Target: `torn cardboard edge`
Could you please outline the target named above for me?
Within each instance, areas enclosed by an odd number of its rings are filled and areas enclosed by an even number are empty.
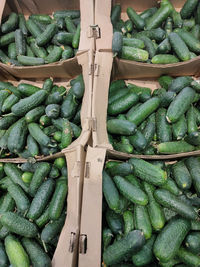
[[[74,9],[80,9],[81,17],[81,30],[79,46],[79,52],[85,52],[89,50],[94,50],[95,46],[95,38],[87,35],[91,25],[94,25],[94,0],[90,1],[78,0],[72,1],[68,0],[63,2],[64,1],[52,0],[43,0],[42,2],[39,0],[33,0],[29,1],[25,0],[3,0],[0,7],[0,22],[5,13],[6,16],[13,11],[17,13],[23,13],[26,17],[29,15],[34,13],[38,14],[52,14],[55,10]],[[77,76],[81,70],[78,61],[77,56],[66,60],[59,61],[54,63],[41,65],[37,66],[25,66],[25,67],[10,65],[11,66],[1,63],[0,62],[0,67],[3,68],[14,76],[20,78],[40,78],[44,76],[44,73],[49,76],[54,77],[72,78],[75,72]]]
[[[113,58],[111,52],[97,52],[95,59],[95,65],[97,65],[99,70],[98,75],[94,75],[93,97],[92,104],[92,117],[95,122],[95,127],[92,127],[93,147],[106,148],[114,155],[126,156],[130,158],[135,157],[135,158],[150,159],[169,159],[182,158],[188,156],[196,155],[200,155],[200,150],[185,153],[166,155],[142,155],[128,154],[124,153],[114,150],[108,139],[107,128],[107,115],[108,97],[110,81],[120,79],[112,69]],[[152,91],[160,87],[158,82],[156,78],[142,79],[134,79],[126,79],[128,70],[124,68],[120,78],[128,80],[126,82],[132,83],[142,87],[149,87]]]
[[[120,59],[116,57],[114,61],[114,70],[118,79],[125,78],[127,79],[132,78],[141,78],[158,77],[163,74],[167,74],[175,76],[190,75],[199,76],[200,72],[200,56],[195,58],[188,61],[172,64],[152,64],[144,63],[133,61]],[[124,0],[109,0],[111,1],[103,0],[96,0],[95,7],[95,24],[98,25],[102,36],[98,39],[96,39],[96,50],[100,52],[112,51],[112,45],[113,27],[110,19],[111,9],[115,4],[120,4],[122,10],[121,14],[121,18],[125,20],[129,18],[128,17],[126,11],[127,7],[132,7],[139,13],[143,12],[146,9],[150,8],[154,6],[159,6],[157,0],[142,0],[138,1]],[[171,0],[171,2],[174,6],[177,11],[181,11],[180,10],[185,2],[185,0]]]
[[[93,73],[89,74],[90,71],[89,64],[93,64],[93,51],[88,51],[90,52],[80,54],[78,58],[79,63],[82,67],[82,72],[85,86],[85,90],[84,95],[82,100],[81,117],[81,121],[82,131],[80,136],[66,148],[60,152],[53,155],[54,156],[60,155],[79,145],[85,146],[89,139],[91,134],[91,128],[92,122],[91,124],[92,97],[93,77]],[[18,85],[19,83],[24,82],[30,83],[37,86],[42,87],[42,81],[35,78],[34,81],[30,80],[24,80],[16,81],[15,78],[3,69],[2,71],[0,68],[0,78],[7,81],[11,81],[14,85]],[[26,162],[26,159],[14,158],[6,158],[8,159],[2,158],[4,159],[0,159],[0,162],[13,162],[22,161]],[[55,80],[55,84],[59,82],[59,85],[64,85],[66,88],[66,83],[71,79],[65,79],[62,78]],[[45,157],[41,155],[34,159],[37,161],[49,159],[50,155]],[[75,78],[75,76],[72,77]]]

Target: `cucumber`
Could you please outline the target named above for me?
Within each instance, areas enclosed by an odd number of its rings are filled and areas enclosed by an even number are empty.
[[[64,100],[61,106],[61,117],[71,120],[69,119],[72,119],[76,113],[78,105],[78,103],[76,101],[75,95],[74,97],[73,94],[68,94]]]
[[[137,86],[133,84],[128,83],[130,84],[128,84],[128,89],[132,92],[136,93],[138,95],[141,102],[145,102],[149,99],[151,98],[151,90],[150,88]]]
[[[18,28],[15,32],[15,38],[16,50],[16,54],[19,55],[25,55],[26,53],[26,44],[24,36],[21,30],[19,29]]]
[[[169,34],[169,40],[172,47],[179,59],[183,61],[186,61],[190,59],[190,55],[189,50],[186,44],[185,43],[180,37],[177,33],[173,32]]]
[[[126,210],[123,214],[124,224],[124,234],[126,235],[133,230],[134,230],[134,221],[133,214],[132,212],[127,210],[127,212]]]
[[[182,18],[185,19],[190,17],[197,6],[198,2],[198,0],[187,0],[183,6],[180,12]]]
[[[156,40],[154,41],[159,42],[163,41],[163,40],[166,36],[166,34],[164,30],[160,28],[156,28],[156,29],[147,30],[143,31],[140,32],[135,34],[134,36],[137,38],[139,38],[145,36],[151,39],[152,40]]]
[[[51,222],[46,225],[43,229],[41,233],[41,240],[46,243],[48,243],[61,232],[61,230],[63,227],[65,222],[65,218],[66,216],[64,212],[63,212],[59,218],[60,219]]]
[[[178,30],[178,34],[186,44],[190,50],[191,51],[195,53],[200,53],[200,41],[193,36],[193,34],[187,31],[183,30],[179,29],[181,30]]]
[[[112,231],[108,228],[104,228],[103,231],[102,236],[103,234],[103,249],[105,250],[110,244],[113,236]]]
[[[158,81],[161,87],[167,90],[168,90],[169,87],[174,79],[170,76],[166,75],[161,76],[158,80]]]
[[[118,3],[116,6],[115,4],[112,8],[111,13],[111,21],[114,26],[118,21],[119,21],[121,12],[121,7]]]
[[[34,139],[41,145],[46,146],[50,145],[50,138],[45,134],[44,133],[40,128],[38,124],[34,123],[30,123],[29,122],[28,127],[29,132]]]
[[[29,123],[38,121],[38,120],[45,112],[45,106],[39,106],[31,110],[27,113],[26,112],[25,119],[28,124]]]
[[[170,52],[171,50],[171,45],[168,38],[167,38],[163,40],[159,45],[156,51],[157,54],[166,54]]]
[[[133,146],[130,144],[126,144],[119,142],[118,143],[114,143],[112,144],[114,149],[121,152],[131,154],[133,153]]]
[[[193,80],[190,85],[191,85],[191,86],[198,94],[200,91],[200,85],[198,80],[194,81],[196,80]]]
[[[57,25],[55,24],[49,24],[46,29],[41,33],[43,34],[38,35],[36,39],[36,42],[38,46],[43,46],[47,44],[53,37],[56,34],[57,30]]]
[[[66,44],[62,53],[62,57],[61,55],[62,60],[65,60],[73,57],[74,55],[73,49],[69,46],[66,46]]]
[[[166,117],[168,122],[173,123],[177,121],[189,108],[195,96],[195,91],[190,87],[185,87],[176,97],[172,102],[169,107],[167,111]]]
[[[81,29],[80,26],[80,22],[77,26],[76,31],[73,37],[72,44],[72,46],[74,49],[78,49],[80,38],[80,33]]]
[[[10,94],[4,101],[2,106],[1,109],[2,112],[9,112],[16,103],[18,103],[19,99],[16,95],[12,94]]]
[[[199,266],[200,264],[200,260],[199,256],[196,255],[182,247],[178,250],[177,255],[181,261],[190,266]]]
[[[145,46],[143,41],[139,39],[135,38],[131,38],[123,37],[123,46],[128,46],[137,48],[144,49]]]
[[[81,99],[83,97],[84,93],[84,89],[85,89],[84,85],[84,81],[82,80],[76,82],[72,85],[71,90],[72,94],[76,96],[75,97],[78,99]]]
[[[25,18],[23,14],[19,13],[18,15],[19,19],[19,28],[22,32],[24,36],[27,36],[28,32],[26,26],[26,22]]]
[[[200,233],[198,232],[190,232],[187,236],[185,240],[185,245],[188,250],[192,253],[196,255],[197,254],[199,254],[200,248]]]
[[[188,170],[183,161],[176,162],[178,163],[173,164],[172,169],[173,178],[174,178],[178,186],[181,190],[186,190],[190,189],[190,188],[192,184],[192,179],[190,174]]]
[[[122,234],[124,225],[123,224],[123,219],[120,214],[118,214],[113,211],[109,209],[107,209],[106,214],[106,220],[109,227],[114,234]]]
[[[22,152],[25,147],[26,137],[28,133],[28,130],[25,119],[23,118],[16,122],[14,126],[10,132],[8,138],[8,148],[11,152],[16,153]]]
[[[147,205],[148,201],[147,195],[141,190],[137,187],[132,184],[122,177],[120,176],[115,176],[113,179],[118,189],[123,196],[132,202],[136,204],[143,205]]]
[[[73,19],[80,18],[80,10],[63,10],[59,11],[55,11],[53,14],[53,17],[57,19],[58,18],[66,18],[64,17],[69,16]]]
[[[145,46],[145,50],[148,52],[149,56],[150,60],[151,59],[155,56],[156,52],[156,50],[153,43],[151,39],[146,36],[137,37],[140,39],[144,42]]]
[[[183,21],[179,12],[178,12],[174,9],[171,14],[173,21],[174,27],[177,28],[181,28],[183,24]]]
[[[193,184],[198,196],[199,196],[200,192],[199,174],[200,172],[199,163],[199,159],[194,157],[189,157],[191,158],[187,158],[185,162],[190,174],[191,175]]]
[[[1,205],[0,210],[1,213],[9,211],[13,211],[15,207],[15,203],[14,200],[9,193],[6,193],[3,199],[3,201]]]
[[[22,245],[18,239],[12,235],[8,235],[5,239],[5,246],[6,252],[8,256],[10,262],[13,266],[18,267],[22,266],[25,267],[29,267],[30,265],[29,258],[27,254]]]
[[[9,92],[6,90],[0,90],[0,116],[2,112],[2,107],[4,102],[9,95]]]
[[[11,59],[3,52],[4,51],[0,49],[0,61],[5,64],[8,64],[9,65],[11,61]]]
[[[160,261],[165,262],[169,261],[170,260],[175,256],[179,249],[183,241],[190,229],[190,222],[185,219],[181,218],[175,218],[171,220],[170,221],[158,235],[154,244],[154,246],[153,250],[155,255]],[[170,244],[170,246],[168,245],[166,244]]]
[[[10,44],[11,43],[15,42],[15,32],[13,31],[14,32],[10,32],[1,36],[0,39],[0,47],[2,47]],[[4,54],[3,52],[2,50],[2,54]],[[1,58],[2,60],[2,56],[1,54]]]
[[[62,55],[63,49],[62,47],[55,46],[51,52],[50,52],[48,56],[45,57],[45,63],[49,63],[47,64],[52,63],[58,61],[59,61]]]
[[[9,229],[10,232],[17,234],[21,236],[28,237],[36,237],[38,233],[38,231],[36,225],[30,222],[24,218],[20,216],[15,213],[10,212],[6,212],[2,214],[0,218],[0,222]]]
[[[130,19],[134,24],[136,28],[136,29],[140,30],[144,29],[145,23],[144,19],[143,19],[137,14],[133,8],[129,7],[128,6],[127,11],[128,16]]]
[[[179,60],[176,56],[168,54],[163,55],[161,54],[157,54],[159,55],[155,55],[152,59],[151,62],[154,64],[169,64],[178,63],[179,61]]]
[[[147,22],[146,20],[146,29],[149,30],[157,28],[162,24],[162,22],[166,20],[167,18],[171,13],[173,9],[172,5],[170,3],[165,5],[164,5],[159,8],[148,20]]]
[[[115,166],[114,164],[113,166],[109,168],[109,174],[112,176],[117,176],[115,175],[124,176],[131,174],[133,170],[133,169],[132,165],[127,162],[125,162],[123,163],[118,164]]]
[[[187,152],[194,151],[195,149],[195,147],[184,141],[171,141],[173,142],[169,142],[161,143],[157,145],[157,149],[158,153],[163,154],[175,154]]]
[[[147,209],[145,206],[137,205],[135,205],[134,212],[134,217],[135,229],[140,230],[144,233],[144,236],[146,240],[150,239],[152,235],[152,228],[150,220]]]
[[[144,136],[141,132],[142,131],[136,130],[136,133],[135,134],[130,136],[129,139],[130,142],[137,151],[142,151],[146,148],[147,144],[147,142]]]
[[[168,37],[168,35],[172,32],[173,28],[173,24],[172,19],[171,17],[168,17],[165,23],[165,27],[166,37]]]
[[[186,87],[190,86],[190,85],[193,80],[191,77],[187,76],[183,76],[181,77],[175,78],[171,83],[169,86],[169,90],[177,93],[179,92]]]
[[[143,266],[149,264],[153,261],[154,256],[153,255],[153,247],[156,237],[155,235],[152,235],[150,239],[148,240],[147,241],[140,251],[136,253],[136,254],[132,256],[132,261],[135,266]]]
[[[137,94],[133,92],[128,92],[128,93],[115,100],[109,105],[108,106],[108,114],[111,115],[116,115],[122,113],[123,113],[129,109],[139,101],[139,98]]]
[[[198,128],[196,121],[196,117],[195,115],[193,106],[192,106],[188,109],[186,117],[187,119],[187,124],[188,134],[193,133],[191,132],[195,132],[199,129]]]
[[[122,46],[122,50],[121,57],[122,59],[138,61],[139,62],[146,62],[148,60],[149,56],[148,52],[144,50],[138,48],[126,46]]]
[[[72,140],[72,134],[73,136],[72,128],[70,123],[67,119],[63,119],[62,128],[61,144],[61,148],[63,149],[67,147],[71,144]]]
[[[137,230],[129,232],[125,237],[124,237],[120,240],[115,242],[106,249],[103,254],[103,258],[104,262],[106,265],[110,265],[118,263],[120,263],[128,256],[135,253],[141,249],[145,242],[144,234],[140,231]]]
[[[114,55],[112,56],[114,57],[119,54],[120,54],[122,49],[123,41],[122,33],[121,32],[117,32],[117,31],[113,33],[112,46],[112,51]]]
[[[33,265],[39,267],[50,267],[51,265],[51,260],[48,255],[44,251],[41,247],[35,240],[27,238],[23,238],[22,241],[22,243],[28,254]]]
[[[18,118],[15,116],[11,114],[9,114],[6,116],[1,118],[0,121],[0,129],[3,130],[7,130],[12,124],[16,122]]]
[[[133,165],[134,170],[134,174],[141,179],[149,183],[159,186],[163,185],[166,181],[167,177],[167,173],[158,167],[152,164],[141,159],[139,159],[133,158],[129,160],[129,163]]]
[[[38,167],[35,171],[30,184],[29,188],[29,192],[31,196],[34,196],[44,180],[49,173],[50,171],[50,164],[46,162],[41,162],[40,164],[39,162],[37,167]]]
[[[116,119],[112,119],[107,121],[107,129],[109,133],[113,134],[126,135],[130,135],[134,134],[135,130],[136,130],[136,126],[135,124],[131,122],[126,120]]]
[[[125,81],[123,80],[114,80],[116,81],[112,81],[109,88],[109,95],[112,93],[116,93],[114,92],[118,91],[118,89],[125,88],[126,86]]]
[[[0,242],[0,266],[5,267],[3,266],[8,266],[8,258],[6,253],[5,248],[2,242]]]
[[[17,209],[23,213],[24,213],[29,210],[30,202],[27,196],[24,192],[22,188],[19,185],[15,184],[11,184],[13,185],[9,185],[7,189],[11,196],[15,201],[17,208]]]
[[[45,63],[43,58],[37,58],[29,56],[25,56],[20,55],[16,57],[18,58],[17,59],[22,65],[26,66],[30,66],[43,65]]]
[[[59,182],[61,183],[57,183],[54,194],[49,205],[49,218],[52,220],[56,220],[60,217],[63,210],[66,199],[67,191],[68,191],[68,187],[66,183],[64,182]]]
[[[156,113],[156,129],[157,137],[160,142],[168,142],[172,140],[172,132],[171,127],[168,122],[167,123],[166,116],[167,110],[163,108],[160,108]]]
[[[103,193],[107,203],[110,209],[114,210],[114,211],[118,210],[119,206],[119,194],[117,189],[113,181],[110,176],[105,172],[107,171],[103,171]]]
[[[1,29],[2,33],[8,33],[16,29],[18,25],[18,15],[15,13],[14,12],[10,13],[10,14],[7,21],[5,22],[1,25]]]
[[[41,228],[46,225],[49,221],[49,206],[48,206],[43,213],[39,218],[35,220],[35,222],[39,228]]]
[[[145,20],[152,16],[157,10],[157,7],[154,7],[150,8],[144,11],[140,14],[140,17],[144,19]]]
[[[172,126],[173,137],[178,140],[183,139],[187,132],[187,124],[186,119],[184,115],[182,115],[177,122],[173,123]]]
[[[65,19],[65,24],[66,28],[69,33],[75,34],[76,30],[76,27],[74,23],[73,22],[73,21],[70,16],[66,16]]]
[[[154,194],[155,199],[162,205],[167,208],[171,209],[179,214],[185,218],[193,220],[197,220],[198,219],[198,215],[194,208],[191,206],[185,203],[184,203],[178,198],[174,195],[168,191],[164,189],[157,189]]]
[[[169,177],[168,178],[166,182],[161,188],[164,189],[168,190],[168,191],[177,196],[179,196],[181,193],[180,189],[178,188],[174,180]]]
[[[55,119],[59,117],[60,110],[60,106],[57,104],[51,104],[47,106],[46,105],[45,112],[47,116],[48,117],[52,119]]]
[[[11,59],[17,59],[16,44],[14,43],[10,43],[8,46],[8,57]]]
[[[158,97],[154,97],[148,100],[137,109],[136,111],[130,112],[127,113],[127,119],[131,122],[137,125],[137,126],[141,123],[152,113],[159,107],[160,103],[160,101]]]
[[[53,104],[58,104],[62,102],[63,98],[59,92],[58,91],[50,94],[49,94],[47,98],[45,103],[46,105]]]
[[[37,92],[41,90],[39,87],[31,85],[31,84],[24,83],[20,83],[17,87],[17,88],[22,95],[26,97],[30,96]]]
[[[42,34],[42,31],[39,27],[35,22],[34,20],[30,19],[29,18],[26,22],[26,26],[28,30],[34,38],[36,38]]]
[[[38,188],[37,192],[34,197],[34,198],[31,203],[27,216],[30,220],[35,220],[39,218],[42,214],[44,211],[45,207],[46,207],[53,192],[55,184],[53,180],[54,179],[49,179],[45,181],[44,181],[40,187]]]
[[[31,180],[32,180],[33,174],[32,172],[24,172],[22,176],[22,180],[26,183],[30,184]]]
[[[37,44],[35,39],[33,39],[30,44],[30,46],[33,52],[38,58],[42,58],[45,59],[47,55],[47,51],[46,50],[44,47],[39,47]]]
[[[56,40],[59,44],[68,45],[72,45],[73,37],[74,39],[74,34],[63,31],[59,31],[61,32],[57,32],[59,33],[55,35]]]
[[[53,87],[53,78],[49,78],[44,81],[42,89],[48,91],[46,92],[50,92]]]

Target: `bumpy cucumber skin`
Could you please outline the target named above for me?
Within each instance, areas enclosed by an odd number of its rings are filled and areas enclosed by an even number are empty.
[[[199,1],[197,0],[187,0],[183,6],[180,12],[182,18],[184,19],[189,18],[196,7]]]
[[[167,122],[166,117],[167,110],[163,108],[159,108],[156,114],[156,127],[157,137],[160,142],[168,142],[172,140],[172,132],[170,124]]]
[[[192,158],[187,158],[185,162],[186,165],[189,171],[192,178],[192,181],[196,191],[199,197],[200,193],[200,170],[199,159],[194,157],[190,157]]]
[[[187,124],[186,119],[184,115],[182,115],[177,122],[173,123],[172,126],[173,137],[178,140],[179,140],[183,139],[187,132]]]
[[[146,206],[136,205],[135,204],[134,213],[134,218],[135,228],[142,231],[144,234],[146,240],[150,238],[151,238],[152,234],[152,228],[150,220],[148,213],[147,208]]]
[[[190,188],[192,184],[192,179],[190,174],[186,166],[183,161],[182,161],[175,163],[172,167],[172,173],[175,180],[177,184],[181,190],[186,190],[190,189]]]
[[[126,120],[116,119],[112,119],[107,121],[107,129],[109,133],[113,134],[126,135],[130,135],[134,134],[135,130],[136,130],[136,126],[135,124],[131,122]]]
[[[27,66],[43,65],[45,62],[43,58],[39,58],[27,56],[19,55],[18,54],[17,59],[22,65]]]
[[[190,55],[189,50],[185,43],[179,36],[177,33],[171,32],[173,33],[170,33],[169,37],[170,43],[173,49],[177,55],[180,60],[185,61],[189,60],[190,59]]]
[[[147,61],[149,57],[149,53],[146,51],[138,48],[125,46],[122,46],[122,50],[121,57],[122,59],[138,61],[139,62],[145,62]]]
[[[140,30],[144,29],[145,23],[144,19],[141,18],[135,11],[135,10],[130,7],[127,8],[127,13],[129,17],[134,24],[138,30]]]
[[[182,247],[178,250],[177,255],[181,260],[181,261],[190,266],[199,266],[200,264],[200,260],[199,256],[198,256],[187,250],[183,247]]]
[[[1,25],[1,29],[2,33],[8,33],[16,29],[18,24],[18,14],[17,14],[13,12],[9,15],[9,16],[8,20],[4,23]]]

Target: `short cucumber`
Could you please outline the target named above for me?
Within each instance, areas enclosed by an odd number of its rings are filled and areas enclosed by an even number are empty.
[[[17,95],[11,94],[4,100],[2,107],[1,108],[2,112],[6,112],[10,111],[15,104],[18,103],[19,99],[19,97],[15,96]]]
[[[140,14],[140,18],[141,17],[145,20],[152,16],[157,10],[157,7],[153,7],[148,9],[147,9]]]
[[[147,209],[147,207],[139,205],[135,205],[134,212],[134,217],[135,229],[140,230],[143,232],[146,240],[151,238],[152,234],[152,228],[150,220]]]
[[[162,55],[164,54],[157,54],[159,55],[155,55],[152,59],[151,62],[154,64],[169,64],[178,63],[179,61],[179,60],[176,56],[168,54]]]
[[[49,206],[48,206],[38,219],[35,220],[36,225],[40,228],[41,228],[46,225],[49,221]]]
[[[191,52],[198,53],[199,55],[200,51],[200,41],[193,36],[192,33],[188,32],[189,31],[181,30],[181,28],[178,32],[178,34],[183,40],[186,44],[190,50]]]
[[[173,80],[173,78],[172,77],[167,75],[162,75],[164,76],[161,76],[158,80],[159,83],[161,87],[162,87],[167,90],[168,90],[168,89],[171,84]]]
[[[195,9],[198,3],[198,0],[187,0],[183,6],[180,12],[182,18],[184,19],[189,18],[192,14],[192,13]]]
[[[38,46],[43,46],[47,44],[52,38],[56,33],[57,32],[57,28],[56,24],[49,24],[45,30],[44,30],[42,34],[41,34],[36,38],[36,42]]]
[[[106,220],[109,227],[114,234],[122,234],[124,225],[123,224],[123,219],[121,215],[116,213],[113,211],[109,209],[107,209],[106,214]]]
[[[175,180],[178,186],[181,190],[187,190],[191,187],[192,181],[191,175],[190,174],[186,166],[183,161],[176,162],[178,163],[173,164],[172,169],[172,173]]]
[[[33,52],[38,58],[42,58],[45,59],[47,55],[47,51],[46,50],[44,47],[39,47],[37,44],[35,39],[33,39],[30,44],[30,46]]]
[[[121,11],[121,6],[118,4],[117,4],[113,6],[111,12],[111,21],[114,26],[117,22],[118,20],[119,22]]]
[[[77,101],[76,100],[75,96],[72,95],[74,94],[68,94],[64,100],[61,106],[61,117],[71,120],[69,119],[72,119],[76,113],[78,105]]]
[[[147,142],[145,138],[145,137],[141,131],[138,130],[137,129],[135,134],[130,136],[129,139],[130,142],[137,151],[142,151],[146,148],[147,144]]]
[[[190,266],[199,266],[200,264],[200,260],[199,256],[198,256],[187,250],[183,247],[182,247],[178,250],[177,255],[181,261]]]
[[[29,123],[38,121],[38,120],[45,112],[45,106],[39,106],[31,110],[27,113],[26,112],[25,119],[28,124]]]
[[[16,29],[18,25],[18,14],[17,14],[13,12],[11,13],[10,14],[7,21],[5,22],[1,25],[1,29],[2,33],[6,33],[11,32],[11,31]]]
[[[8,57],[12,59],[17,59],[16,43],[15,45],[15,43],[10,43],[8,46]]]
[[[172,91],[176,92],[177,93],[179,92],[186,87],[190,86],[190,85],[193,80],[191,77],[187,76],[181,76],[183,77],[178,77],[173,80],[169,86],[169,90]]]
[[[42,34],[42,31],[39,27],[34,21],[35,20],[29,19],[26,21],[26,26],[28,30],[34,38],[36,38]]]
[[[25,56],[19,55],[18,57],[17,55],[17,60],[23,65],[28,66],[43,65],[45,63],[43,58],[38,58],[29,56]]]
[[[190,232],[187,236],[185,240],[185,245],[187,249],[191,252],[195,254],[199,254],[200,248],[200,233],[198,232]]]
[[[136,125],[133,123],[129,121],[125,120],[116,119],[112,119],[108,121],[107,122],[107,128],[108,132],[112,134],[127,135],[131,135],[135,132],[136,128]]]
[[[109,94],[113,93],[117,91],[119,90],[117,89],[125,88],[126,86],[125,81],[123,80],[114,80],[116,81],[112,81],[109,88]]]
[[[28,127],[29,132],[31,135],[40,145],[47,146],[50,144],[50,138],[42,131],[37,123],[30,123],[29,122]]]
[[[144,50],[138,48],[126,46],[122,46],[122,50],[121,57],[122,59],[138,61],[139,62],[146,62],[148,60],[149,56],[148,52]]]
[[[174,27],[177,28],[181,28],[183,24],[183,21],[179,12],[178,12],[174,9],[171,14],[173,21]]]
[[[170,52],[171,50],[171,46],[168,38],[167,38],[163,40],[159,45],[156,51],[157,54],[166,54]]]
[[[40,89],[39,87],[26,83],[20,83],[17,87],[17,88],[22,95],[26,97],[30,96],[35,93],[39,91]]]
[[[144,49],[145,46],[143,41],[139,39],[135,38],[131,38],[123,37],[123,46],[127,46],[134,47],[142,49]]]
[[[199,159],[195,157],[189,157],[191,158],[187,158],[185,162],[186,165],[192,178],[192,181],[195,189],[198,195],[200,194],[200,186],[199,179],[200,181],[199,176],[200,171],[199,164]]]
[[[59,33],[55,35],[56,39],[59,44],[67,45],[71,45],[73,40],[74,34],[63,31],[61,32],[57,32]]]
[[[156,239],[153,250],[155,255],[160,261],[165,262],[169,261],[170,260],[175,256],[179,249],[181,244],[186,236],[190,229],[190,222],[185,219],[181,218],[174,218],[169,222],[159,234]],[[167,244],[171,244],[168,247]]]
[[[168,190],[168,191],[177,196],[179,196],[181,193],[180,189],[178,188],[175,182],[172,178],[168,177],[167,181],[166,182],[161,188],[164,189]]]
[[[8,113],[7,116],[1,118],[0,121],[0,130],[7,130],[12,124],[16,122],[18,118],[15,116],[11,114],[9,115]]]
[[[170,43],[173,49],[177,55],[180,60],[185,61],[189,60],[190,58],[189,50],[186,44],[180,37],[177,33],[173,32],[171,33],[170,33],[169,37]]]
[[[172,132],[170,124],[167,122],[166,117],[167,110],[163,108],[160,108],[156,113],[156,129],[157,137],[160,142],[168,142],[172,140]]]
[[[144,29],[145,23],[144,19],[141,18],[136,12],[133,8],[129,7],[128,6],[127,11],[128,16],[134,24],[136,28],[136,29],[140,30]]]
[[[66,46],[66,44],[62,53],[62,58],[61,56],[62,60],[65,60],[73,57],[74,55],[73,49],[69,46]]]
[[[0,39],[0,47],[2,47],[11,44],[9,43],[13,43],[15,40],[15,32],[13,31],[14,32],[10,32],[1,36]],[[2,52],[3,54],[3,51]]]
[[[103,234],[103,249],[105,250],[110,244],[112,240],[113,235],[111,230],[108,228],[104,228],[103,231],[102,236]]]
[[[182,115],[177,122],[173,123],[172,126],[173,137],[178,140],[183,139],[187,132],[187,123],[186,119],[184,115]]]
[[[19,55],[25,55],[26,53],[26,42],[23,34],[21,30],[19,29],[18,28],[15,32],[15,38],[16,50],[16,54]]]
[[[0,212],[3,213],[1,212],[13,211],[15,207],[15,202],[14,200],[9,193],[6,193],[3,199],[3,201],[0,208]]]
[[[80,37],[80,33],[81,29],[80,27],[80,23],[79,23],[76,29],[76,31],[73,37],[72,43],[72,47],[75,49],[78,49]]]
[[[149,56],[150,60],[151,59],[155,56],[156,52],[156,50],[153,43],[151,39],[146,36],[137,37],[140,39],[144,42],[145,46],[145,50],[148,52]]]

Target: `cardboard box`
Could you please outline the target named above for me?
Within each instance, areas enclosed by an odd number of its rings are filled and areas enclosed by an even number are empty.
[[[19,0],[6,0],[8,1],[2,0],[0,7],[0,22],[2,17],[10,14],[10,12],[23,13],[26,18],[31,14],[47,14],[52,15],[53,12],[58,10],[75,9],[80,9],[81,15],[81,34],[79,46],[79,52],[84,52],[94,49],[94,38],[91,29],[91,25],[94,25],[94,0],[90,1],[76,0],[72,1],[46,0],[41,1],[39,0]],[[27,66],[25,67],[9,66],[0,62],[0,66],[9,72],[14,76],[21,78],[40,78],[46,76],[60,78],[72,78],[74,74],[77,75],[80,73],[81,69],[78,63],[77,57],[66,60],[57,62],[38,66]]]
[[[128,154],[120,152],[114,150],[108,139],[107,128],[107,109],[108,101],[109,85],[112,80],[122,79],[126,79],[127,69],[124,69],[122,74],[120,77],[113,71],[112,66],[113,61],[112,52],[96,52],[95,63],[96,67],[98,70],[94,75],[93,98],[92,103],[92,116],[93,122],[92,127],[92,131],[93,147],[107,148],[112,155],[115,156],[127,157],[131,158],[131,157],[147,159],[165,159],[181,157],[192,155],[200,155],[200,150],[196,151],[187,153],[174,154],[170,155],[140,155]],[[141,79],[129,79],[125,81],[144,87],[148,87],[153,90],[160,87],[157,78],[151,78],[146,79],[145,78]]]
[[[134,61],[126,60],[115,57],[114,62],[114,71],[118,79],[125,78],[123,79],[140,78],[147,78],[158,77],[163,74],[167,74],[175,76],[187,75],[191,75],[198,76],[200,72],[200,56],[199,56],[189,61],[172,64],[152,64],[142,63]],[[159,1],[155,0],[139,0],[135,1],[127,0],[109,0],[111,1],[103,0],[97,0],[95,6],[95,24],[99,25],[100,31],[100,38],[96,40],[96,50],[100,52],[112,51],[112,41],[113,29],[112,24],[110,19],[111,9],[115,4],[120,4],[122,9],[121,18],[126,20],[128,17],[126,11],[127,7],[132,7],[139,13],[143,12],[144,10],[154,6],[158,6]],[[172,3],[177,11],[181,11],[180,10],[185,2],[185,0],[171,0]]]

